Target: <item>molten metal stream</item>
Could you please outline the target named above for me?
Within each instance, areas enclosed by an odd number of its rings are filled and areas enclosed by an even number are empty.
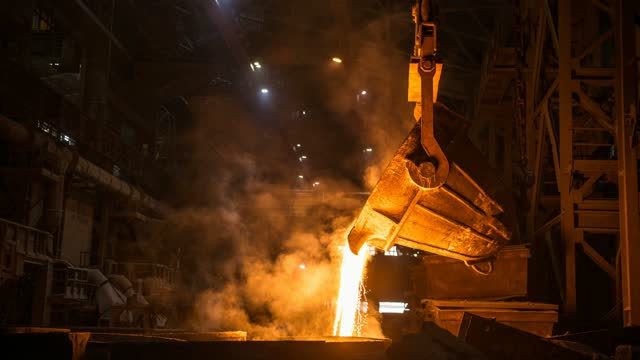
[[[368,253],[366,245],[362,247],[358,255],[354,255],[350,250],[347,242],[342,248],[343,258],[340,273],[340,287],[337,301],[337,305],[333,332],[334,336],[358,336],[359,325],[356,321],[361,300],[360,291],[363,277],[364,267]]]

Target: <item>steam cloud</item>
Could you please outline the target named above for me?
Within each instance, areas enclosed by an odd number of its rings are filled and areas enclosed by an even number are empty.
[[[292,196],[289,185],[296,172],[289,164],[291,139],[283,138],[287,124],[256,126],[256,119],[237,98],[192,98],[191,109],[195,122],[180,141],[191,150],[183,165],[184,176],[176,186],[174,197],[178,203],[200,205],[184,207],[174,215],[175,227],[164,236],[179,244],[182,257],[182,273],[189,287],[182,290],[186,297],[192,296],[193,312],[186,325],[202,330],[247,330],[252,338],[331,335],[334,315],[334,302],[339,284],[340,255],[337,247],[343,245],[351,224],[364,201],[343,193],[372,187],[413,123],[411,106],[405,102],[407,56],[389,54],[384,47],[360,46],[353,50],[362,69],[349,76],[346,87],[328,83],[324,107],[340,115],[338,122],[328,122],[317,136],[328,138],[352,133],[351,149],[326,149],[325,157],[344,169],[352,169],[362,162],[362,148],[369,145],[375,150],[366,167],[360,169],[360,181],[334,174],[322,179],[325,189],[339,189],[342,193],[324,192],[322,200],[310,193],[306,203],[303,196]],[[386,17],[372,20],[363,32],[371,44],[385,41],[380,34],[385,26]],[[362,335],[382,337],[378,320],[374,314],[368,318]],[[363,83],[369,84],[368,105],[354,104],[354,94],[360,91]],[[358,43],[360,34],[351,34],[353,43]],[[405,15],[410,18],[408,7]]]
[[[228,99],[212,103],[194,101],[192,105],[199,121],[184,141],[193,145],[194,167],[184,177],[185,183],[177,189],[190,189],[196,193],[175,194],[186,198],[197,196],[202,204],[199,208],[183,208],[174,215],[175,237],[182,237],[183,267],[181,272],[188,275],[187,283],[192,286],[184,292],[195,294],[193,314],[188,324],[201,330],[247,330],[253,338],[269,338],[287,336],[312,336],[331,335],[334,312],[333,302],[338,289],[340,257],[337,246],[343,245],[349,228],[362,199],[355,199],[340,193],[328,194],[319,202],[316,192],[293,196],[287,183],[278,176],[291,178],[292,171],[276,166],[282,150],[277,148],[281,142],[253,134],[241,122],[250,120],[250,116],[239,111],[235,101]],[[223,130],[206,121],[219,111],[234,115],[237,125]],[[229,142],[224,139],[246,139],[264,149],[266,156],[258,158],[246,150],[251,146],[241,141]],[[337,180],[326,180],[329,185],[349,190],[354,188],[348,183],[339,185]]]

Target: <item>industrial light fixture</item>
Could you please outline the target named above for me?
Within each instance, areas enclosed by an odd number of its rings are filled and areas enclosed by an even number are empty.
[[[262,94],[268,94],[269,92],[270,91],[266,88],[262,88],[261,91]]]
[[[299,269],[303,269],[302,270],[306,269],[306,265],[304,264],[300,264],[299,267]]]
[[[261,64],[257,61],[255,62],[253,62],[253,66],[257,69],[261,69]]]
[[[332,60],[333,62],[338,63],[342,63],[342,59],[338,57],[333,57]]]
[[[316,187],[320,185],[320,182],[317,181],[313,183],[313,187]]]
[[[379,302],[379,312],[382,313],[404,313],[407,308],[408,303],[398,302]]]
[[[250,63],[250,68],[253,69],[251,70],[255,72],[255,68],[253,63]]]
[[[363,150],[363,152],[367,152],[370,153],[374,150],[371,148],[367,148]]]
[[[367,95],[367,91],[365,90],[363,90],[359,93],[364,96],[365,95]]]
[[[304,179],[304,176],[302,175],[298,175],[299,180],[300,179]]]
[[[300,148],[301,146],[302,145],[298,143],[297,145],[296,143],[296,147]]]

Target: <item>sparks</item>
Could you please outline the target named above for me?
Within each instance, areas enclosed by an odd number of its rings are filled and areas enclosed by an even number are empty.
[[[364,271],[364,267],[368,254],[366,246],[362,247],[358,255],[354,255],[350,250],[348,245],[341,248],[343,256],[340,274],[341,277],[333,332],[334,336],[357,336],[359,332],[359,325],[357,322],[358,312],[361,307],[361,299],[360,292]]]

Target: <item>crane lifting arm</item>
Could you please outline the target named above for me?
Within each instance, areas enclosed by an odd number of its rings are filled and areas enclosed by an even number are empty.
[[[491,258],[511,237],[511,230],[514,225],[510,193],[490,167],[487,161],[467,137],[466,127],[454,125],[460,118],[445,107],[434,102],[434,79],[437,75],[436,52],[436,26],[431,20],[430,8],[428,0],[417,0],[413,10],[416,32],[414,51],[410,64],[410,80],[409,99],[418,102],[416,109],[419,120],[399,148],[367,200],[348,236],[350,248],[356,254],[365,243],[386,250],[396,244],[462,260],[471,265]],[[419,75],[419,82],[415,74],[415,69]]]
[[[437,68],[436,63],[436,25],[430,21],[429,1],[424,0],[418,0],[413,8],[413,15],[415,26],[415,41],[413,55],[411,59],[411,64],[416,65],[420,79],[419,111],[421,126],[421,144],[429,158],[426,162],[417,165],[417,173],[422,178],[421,182],[428,188],[438,187],[444,184],[449,173],[449,163],[434,134],[434,115],[433,111],[434,95],[434,80]]]

